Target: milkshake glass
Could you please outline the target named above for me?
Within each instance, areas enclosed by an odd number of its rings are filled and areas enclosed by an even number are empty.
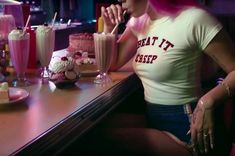
[[[6,42],[8,38],[8,34],[15,28],[15,21],[13,16],[11,15],[0,15],[0,40],[5,40]]]
[[[10,50],[10,54],[14,68],[16,72],[17,76],[17,80],[15,81],[13,81],[13,86],[26,86],[28,83],[25,76],[26,71],[28,62],[29,54],[29,45],[30,38],[29,33],[25,32],[21,29],[15,29],[11,31],[8,36],[8,41]]]
[[[98,67],[99,73],[95,79],[94,82],[100,84],[104,84],[112,82],[112,80],[108,74],[108,71],[110,67],[112,59],[112,57],[114,54],[116,50],[116,36],[115,34],[107,33],[95,33],[93,34],[94,38],[94,45],[96,61]]]
[[[49,77],[49,73],[48,66],[51,60],[53,51],[54,51],[55,35],[55,31],[54,31],[52,26],[49,26],[45,24],[46,25],[41,25],[37,27],[36,32],[36,45],[37,55],[39,59],[40,63],[42,67],[41,76],[42,79],[47,78]]]

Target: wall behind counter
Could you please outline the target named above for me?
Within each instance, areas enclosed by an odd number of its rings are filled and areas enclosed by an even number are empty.
[[[232,38],[235,43],[235,10],[234,8],[235,4],[235,0],[199,0],[204,2],[205,3],[201,3],[206,6],[206,8],[218,18],[224,26],[224,27],[228,32],[229,34]]]
[[[210,11],[216,15],[223,24],[235,42],[235,10],[230,8],[235,5],[235,1],[233,0],[211,0],[210,3],[206,4]],[[95,23],[90,22],[92,23],[87,22],[89,23],[84,23],[83,25],[66,29],[61,29],[56,31],[56,37],[55,50],[63,49],[68,47],[69,43],[69,35],[73,33],[88,32],[94,32],[96,28],[95,27]],[[78,6],[84,6],[79,10],[77,10],[77,15],[79,15],[81,20],[83,19],[87,19],[94,18],[94,13],[95,9],[95,5],[98,3],[111,3],[115,1],[103,0],[79,0]],[[88,4],[93,3],[93,6]],[[89,3],[87,3],[89,1],[93,1]],[[221,8],[227,8],[225,9],[219,9]]]

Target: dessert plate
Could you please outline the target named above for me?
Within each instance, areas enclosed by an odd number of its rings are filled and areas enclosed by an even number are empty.
[[[100,73],[99,72],[98,70],[84,70],[82,71],[81,72],[81,76],[84,77],[89,77],[96,76]]]
[[[62,89],[70,88],[75,86],[75,84],[79,79],[78,77],[77,79],[71,80],[57,80],[53,81],[55,80],[49,80],[52,81],[54,83],[57,88]]]
[[[13,104],[16,103],[21,102],[26,99],[29,95],[29,92],[25,90],[20,88],[16,88],[10,87],[9,90],[9,94],[10,100],[9,102],[1,103],[0,104],[1,105],[9,104]]]

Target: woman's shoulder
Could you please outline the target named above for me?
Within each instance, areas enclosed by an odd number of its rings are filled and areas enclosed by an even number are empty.
[[[205,9],[201,7],[197,7],[193,6],[194,7],[188,7],[182,10],[181,13],[181,14],[188,15],[192,14],[195,15],[208,14],[209,12]]]
[[[184,19],[198,21],[205,21],[216,18],[210,13],[210,12],[203,8],[197,7],[190,7],[188,8],[187,8],[180,13],[178,17]]]

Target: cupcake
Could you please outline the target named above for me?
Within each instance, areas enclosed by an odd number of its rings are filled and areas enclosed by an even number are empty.
[[[53,61],[53,64],[52,62],[49,68],[50,70],[50,77],[49,77],[51,81],[55,82],[56,84],[63,83],[73,83],[77,81],[79,79],[80,75],[80,71],[77,64],[76,64],[74,59],[71,57],[63,56],[65,57],[62,57],[58,60],[57,61]]]

